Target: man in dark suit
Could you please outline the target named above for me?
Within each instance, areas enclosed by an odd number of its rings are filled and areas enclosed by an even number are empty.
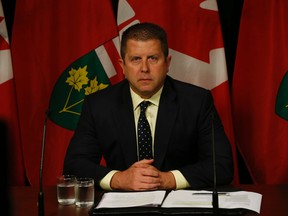
[[[107,190],[148,190],[165,189],[200,188],[213,185],[212,123],[214,129],[217,175],[217,184],[229,184],[233,177],[233,162],[230,144],[226,136],[220,119],[214,106],[210,91],[196,86],[175,80],[167,75],[171,59],[169,54],[166,33],[160,26],[149,23],[140,23],[129,28],[122,34],[121,49],[121,58],[119,62],[122,67],[126,79],[117,84],[86,97],[77,129],[67,150],[64,166],[64,173],[74,174],[78,176],[93,177],[98,185]],[[146,116],[149,124],[152,137],[146,140],[152,148],[147,147],[150,155],[143,159],[140,144],[138,121],[140,110],[139,104],[143,101],[149,101],[149,105],[146,111]],[[101,156],[105,158],[106,166],[100,166]]]

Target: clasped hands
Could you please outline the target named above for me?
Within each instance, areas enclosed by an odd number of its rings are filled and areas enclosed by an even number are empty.
[[[110,185],[113,190],[141,191],[150,190],[155,190],[162,189],[166,190],[171,189],[176,189],[176,182],[174,176],[171,172],[162,172],[160,171],[152,165],[154,161],[153,159],[145,159],[140,161],[136,162],[126,170],[117,172],[113,176],[111,180]]]

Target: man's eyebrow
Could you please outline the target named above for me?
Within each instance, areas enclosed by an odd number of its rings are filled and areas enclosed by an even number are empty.
[[[154,55],[149,55],[148,58],[151,57],[159,57],[159,55],[157,54],[152,54]]]

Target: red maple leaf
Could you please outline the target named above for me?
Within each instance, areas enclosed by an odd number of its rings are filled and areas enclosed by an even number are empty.
[[[0,50],[3,50],[10,49],[10,47],[7,41],[6,41],[2,35],[0,35]],[[4,22],[4,17],[0,16],[0,29],[2,24],[3,27],[4,26],[2,22]]]

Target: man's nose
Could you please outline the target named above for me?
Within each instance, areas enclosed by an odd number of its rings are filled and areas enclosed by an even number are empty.
[[[148,64],[148,60],[144,60],[142,61],[141,70],[143,72],[148,72],[149,69]]]

